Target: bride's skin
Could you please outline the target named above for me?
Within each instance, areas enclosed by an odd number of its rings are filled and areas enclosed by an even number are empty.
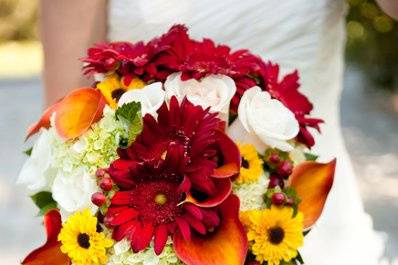
[[[64,96],[69,90],[83,86],[90,85],[91,81],[82,76],[82,63],[77,59],[86,55],[87,48],[98,42],[106,40],[106,0],[40,0],[40,28],[41,36],[44,52],[44,67],[43,78],[45,91],[44,98],[46,106],[50,105],[58,99]]]
[[[82,86],[89,85],[93,81],[88,80],[82,76],[81,68],[82,64],[78,59],[84,56],[88,47],[92,46],[94,43],[106,40],[106,33],[107,27],[106,22],[107,4],[107,0],[40,0],[40,29],[44,52],[44,69],[43,76],[45,91],[45,106],[50,105],[58,99],[65,95],[69,90]],[[382,9],[391,16],[398,19],[398,0],[377,0]]]

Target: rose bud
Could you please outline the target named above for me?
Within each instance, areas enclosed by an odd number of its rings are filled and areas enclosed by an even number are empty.
[[[279,154],[275,153],[273,153],[269,156],[268,161],[272,164],[278,164],[280,162],[280,158]]]
[[[100,188],[105,191],[109,191],[111,190],[113,186],[113,182],[111,178],[107,177],[106,177],[102,179],[99,184]]]
[[[269,181],[268,188],[274,188],[279,185],[280,181],[278,176],[276,175],[271,174]]]
[[[279,206],[284,204],[286,199],[285,194],[281,192],[275,192],[277,193],[273,193],[271,200],[273,205]]]
[[[285,160],[278,166],[277,173],[283,177],[286,178],[292,174],[293,167],[292,163],[288,160]]]
[[[97,192],[93,194],[91,198],[92,203],[99,207],[103,205],[105,203],[106,199],[105,195],[101,192]]]
[[[96,177],[99,178],[99,179],[104,177],[105,175],[106,173],[107,175],[107,170],[103,168],[99,168],[101,169],[97,169],[96,173]]]

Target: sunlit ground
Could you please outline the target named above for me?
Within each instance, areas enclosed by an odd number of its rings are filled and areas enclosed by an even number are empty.
[[[29,144],[23,144],[24,133],[27,126],[40,116],[41,108],[41,83],[38,76],[42,65],[40,45],[36,42],[22,44],[10,43],[0,46],[0,191],[0,265],[16,265],[27,252],[40,244],[44,239],[44,233],[40,224],[42,220],[34,217],[37,212],[27,195],[24,187],[14,185],[18,171],[25,158],[22,152]],[[386,251],[386,259],[394,265],[398,264],[398,143],[398,95],[372,87],[359,70],[352,67],[348,67],[345,74],[345,81],[341,104],[343,133],[354,164],[365,205],[366,211],[372,215],[376,229],[384,232],[388,235]]]
[[[28,41],[24,42],[7,42],[0,45],[0,78],[11,78],[24,77],[36,75],[40,73],[42,66],[42,51],[40,42],[36,41]]]

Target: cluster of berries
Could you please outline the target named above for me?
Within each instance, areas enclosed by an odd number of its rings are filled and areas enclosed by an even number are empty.
[[[106,170],[107,169],[98,169],[96,173],[96,176],[98,180],[98,184],[99,186],[102,190],[97,192],[92,195],[91,200],[96,206],[100,207],[105,204],[106,200],[106,196],[105,196],[104,192],[108,192],[112,190],[113,186],[113,182],[110,176]]]

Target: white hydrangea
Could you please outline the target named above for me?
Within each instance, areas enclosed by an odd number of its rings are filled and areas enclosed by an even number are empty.
[[[171,241],[167,242],[167,243],[162,253],[158,256],[155,254],[152,246],[143,251],[137,253],[133,253],[130,248],[130,244],[128,240],[125,239],[115,244],[110,252],[110,256],[107,265],[184,265],[178,258],[173,250]]]
[[[246,183],[238,185],[234,184],[233,188],[233,192],[239,197],[240,201],[240,210],[243,211],[257,209],[261,209],[265,207],[265,205],[263,197],[267,190],[269,180],[265,174],[262,174],[258,181],[254,183]]]
[[[116,152],[119,142],[122,137],[126,137],[126,131],[123,124],[115,119],[115,111],[106,106],[104,110],[104,117],[97,123],[92,126],[92,128],[78,139],[74,141],[70,141],[64,142],[60,137],[55,143],[53,147],[53,166],[68,173],[72,172],[74,169],[83,167],[87,168],[87,173],[92,174],[99,168],[108,167],[111,162],[117,158],[117,154]]]
[[[295,166],[300,164],[306,161],[305,152],[305,147],[298,145],[300,146],[296,146],[293,150],[289,152],[289,157],[293,162]]]

